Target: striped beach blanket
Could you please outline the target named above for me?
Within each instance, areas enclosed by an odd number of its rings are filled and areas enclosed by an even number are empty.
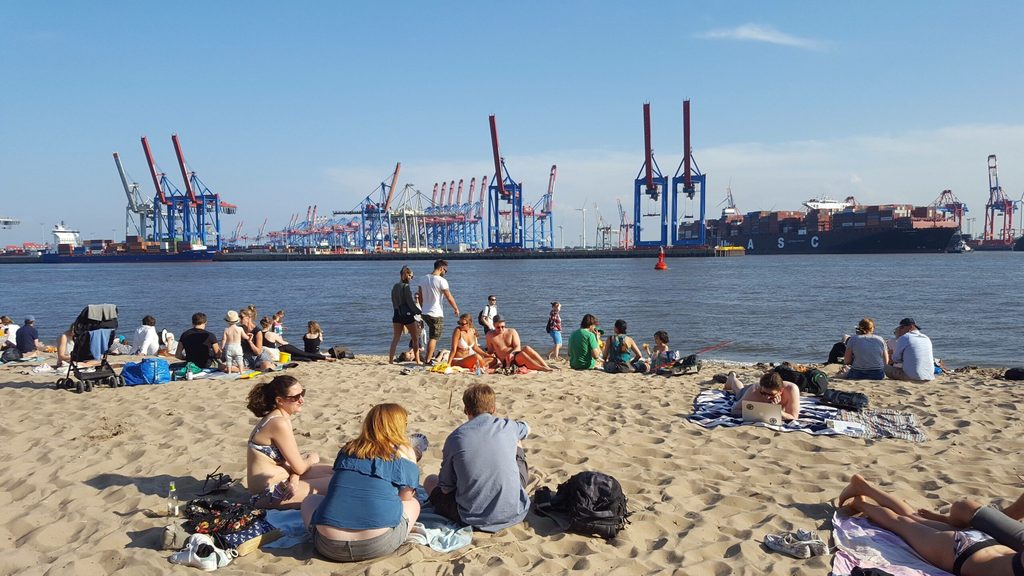
[[[861,412],[848,411],[821,404],[817,397],[801,396],[800,419],[780,425],[775,425],[759,422],[744,422],[741,417],[733,416],[730,411],[735,401],[735,394],[717,389],[708,389],[700,392],[695,399],[693,413],[687,419],[705,428],[730,427],[749,425],[764,427],[780,432],[799,431],[814,435],[842,435],[872,439],[877,438],[896,438],[918,442],[928,440],[917,424],[913,414],[887,409],[874,410],[868,409]],[[829,420],[854,424],[859,426],[833,428],[828,425]]]

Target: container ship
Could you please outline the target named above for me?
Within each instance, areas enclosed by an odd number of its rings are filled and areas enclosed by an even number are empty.
[[[744,248],[747,254],[805,254],[942,253],[954,246],[959,230],[958,224],[936,208],[900,204],[863,206],[851,197],[842,202],[824,198],[810,200],[804,203],[806,211],[751,212],[743,215],[730,208],[725,209],[720,219],[706,221],[709,241],[720,246],[736,246]],[[686,238],[697,237],[699,221],[680,226],[680,236]]]
[[[193,262],[213,261],[216,252],[204,246],[190,245],[183,250],[171,251],[159,243],[143,241],[138,236],[128,236],[124,243],[116,243],[111,240],[88,240],[83,243],[80,239],[80,232],[66,227],[61,223],[54,226],[52,231],[57,248],[56,252],[44,252],[40,257],[41,263],[96,263]]]

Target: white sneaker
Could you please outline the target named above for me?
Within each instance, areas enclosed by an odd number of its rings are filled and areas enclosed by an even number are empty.
[[[206,571],[215,571],[218,567],[218,557],[212,538],[204,534],[194,534],[187,540],[183,549],[171,555],[168,560],[172,563],[193,567]]]
[[[232,560],[238,556],[238,552],[235,548],[221,549],[214,546],[214,552],[217,559],[217,567],[222,568],[230,564]]]

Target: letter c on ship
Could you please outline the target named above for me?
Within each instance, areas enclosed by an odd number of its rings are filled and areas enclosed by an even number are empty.
[[[815,248],[819,247],[819,237],[817,236],[813,236],[810,240],[810,242],[811,246]]]

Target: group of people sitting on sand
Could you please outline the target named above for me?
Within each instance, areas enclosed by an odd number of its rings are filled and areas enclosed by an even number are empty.
[[[252,304],[238,311],[229,310],[224,317],[225,327],[220,339],[207,329],[208,316],[200,311],[192,315],[192,327],[182,333],[178,340],[174,356],[184,362],[189,362],[202,369],[213,368],[221,371],[242,373],[246,370],[268,371],[274,369],[283,352],[296,361],[334,361],[319,351],[325,336],[316,321],[308,322],[302,350],[288,342],[283,336],[283,310],[272,317],[266,316],[257,321],[257,310]]]
[[[852,336],[844,335],[842,341],[836,343],[830,352],[828,363],[842,363],[847,368],[836,377],[852,380],[880,380],[885,378],[912,381],[929,381],[934,379],[936,365],[931,340],[921,332],[915,320],[909,317],[901,320],[893,332],[893,338],[886,340],[875,333],[875,322],[870,318],[862,318],[856,328],[856,334]]]
[[[283,375],[255,384],[249,393],[247,407],[259,419],[247,441],[247,484],[257,506],[271,508],[300,508],[317,552],[331,561],[355,562],[392,554],[405,540],[420,514],[421,504],[415,493],[420,484],[419,458],[427,447],[425,436],[408,434],[408,411],[396,403],[374,405],[364,418],[358,436],[342,446],[332,466],[321,464],[317,453],[300,453],[290,419],[305,407],[307,388],[292,376]],[[494,533],[524,520],[530,504],[526,491],[528,468],[522,443],[531,431],[526,422],[498,417],[494,390],[485,384],[468,386],[462,397],[466,421],[449,435],[444,444],[440,471],[425,478],[422,485],[435,512],[454,522]]]

